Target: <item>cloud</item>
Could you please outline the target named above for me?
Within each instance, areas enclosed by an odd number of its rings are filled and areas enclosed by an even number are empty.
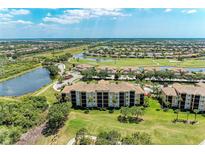
[[[25,25],[29,24],[33,24],[31,21],[19,20],[15,21],[11,21],[12,23],[21,24],[27,24]]]
[[[62,24],[71,24],[78,23],[83,20],[88,19],[100,17],[105,16],[115,17],[124,16],[129,16],[129,14],[127,14],[123,13],[121,9],[73,9],[71,10],[65,10],[63,14],[55,16],[47,16],[44,18],[43,19],[44,22],[50,22]]]
[[[173,10],[169,8],[167,8],[167,10],[166,8],[164,12],[171,12]]]
[[[16,16],[19,15],[25,15],[30,14],[30,11],[29,10],[21,9],[0,9],[0,24],[22,24],[27,25],[34,24],[30,21],[27,21],[19,19],[15,19]]]
[[[0,18],[12,18],[13,16],[9,14],[6,14],[0,13]]]
[[[10,14],[15,15],[25,15],[30,14],[30,11],[25,9],[12,9],[10,12]]]
[[[20,20],[7,20],[3,21],[4,20],[0,21],[0,24],[18,24],[29,25],[34,24],[30,21]]]
[[[183,10],[180,12],[188,14],[192,14],[197,12],[197,10],[193,9],[189,10]]]

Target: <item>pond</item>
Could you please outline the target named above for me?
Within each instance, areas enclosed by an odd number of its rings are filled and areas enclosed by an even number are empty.
[[[34,70],[12,79],[6,81],[0,82],[0,96],[18,96],[33,92],[39,89],[45,85],[51,82],[51,81],[48,70],[44,68],[38,68]]]
[[[106,58],[98,57],[94,58],[96,57],[87,57],[82,53],[77,54],[73,55],[73,58],[78,59],[84,59],[92,61],[105,62],[111,62],[115,60]]]

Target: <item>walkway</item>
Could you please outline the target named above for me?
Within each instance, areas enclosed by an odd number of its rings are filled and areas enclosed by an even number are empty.
[[[37,127],[30,130],[22,135],[20,139],[16,144],[19,145],[31,145],[35,144],[36,141],[41,135],[42,130],[45,128],[46,122]]]
[[[37,96],[38,96],[43,93],[47,90],[54,84],[56,83],[53,83],[49,85],[44,88],[34,95]]]

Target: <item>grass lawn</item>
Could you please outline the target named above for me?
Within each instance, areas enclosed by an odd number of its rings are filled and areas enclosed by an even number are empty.
[[[179,61],[167,59],[156,59],[146,58],[142,59],[138,58],[122,58],[118,60],[99,62],[93,61],[85,59],[81,59],[78,61],[74,59],[73,58],[70,62],[72,63],[87,64],[103,66],[108,66],[121,67],[134,66],[138,67],[155,66],[168,66],[185,67],[204,67],[205,65],[205,60],[191,59],[186,59],[183,61]]]
[[[144,121],[138,124],[121,123],[117,121],[117,116],[120,115],[120,111],[118,110],[111,114],[106,111],[91,110],[89,114],[85,114],[82,110],[72,110],[65,124],[59,131],[56,135],[53,135],[48,137],[42,136],[38,138],[36,144],[67,144],[68,141],[75,136],[76,131],[83,127],[87,128],[92,135],[96,135],[101,131],[116,130],[122,133],[123,136],[137,131],[149,133],[152,137],[152,142],[155,144],[198,144],[205,139],[205,117],[198,115],[197,118],[199,120],[199,124],[194,125],[186,124],[179,123],[175,124],[171,122],[176,116],[173,112],[173,110],[169,110],[168,112],[160,111],[155,110],[160,108],[160,107],[157,101],[150,99],[150,107],[146,109],[145,115],[143,117]],[[186,113],[180,113],[178,118],[182,118],[186,119]],[[194,114],[189,115],[189,119],[194,119]]]

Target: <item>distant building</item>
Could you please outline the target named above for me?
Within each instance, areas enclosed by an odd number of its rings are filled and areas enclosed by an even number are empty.
[[[79,64],[73,69],[80,72],[91,69],[92,68],[94,68],[94,66],[87,64]]]
[[[144,103],[144,92],[142,88],[133,84],[126,82],[115,83],[111,83],[107,81],[102,80],[97,83],[92,83],[88,84],[84,82],[79,82],[74,84],[70,86],[66,86],[63,90],[62,93],[62,97],[65,98],[67,97],[72,102],[73,106],[90,107],[97,107],[102,108],[112,107],[133,106],[137,104],[143,105]]]
[[[201,83],[202,84],[197,84],[196,86],[192,85],[187,85],[175,84],[174,83],[172,87],[166,87],[162,88],[162,98],[164,102],[166,101],[170,102],[170,103],[172,107],[176,107],[181,109],[190,110],[198,109],[200,111],[205,111],[205,84]]]

